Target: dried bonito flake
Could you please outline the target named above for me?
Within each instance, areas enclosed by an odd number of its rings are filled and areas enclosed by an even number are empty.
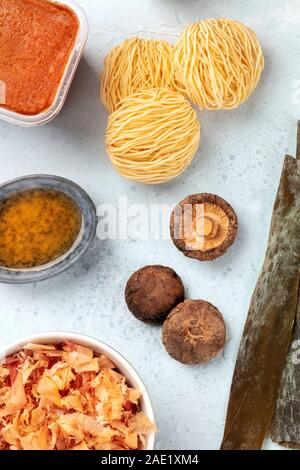
[[[58,346],[30,344],[26,345],[23,350],[12,356],[6,358],[0,366],[0,450],[113,450],[120,449],[127,450],[143,448],[146,436],[156,431],[156,427],[139,408],[140,391],[129,387],[125,376],[118,372],[110,359],[103,355],[98,356],[89,348],[70,342],[66,342]]]

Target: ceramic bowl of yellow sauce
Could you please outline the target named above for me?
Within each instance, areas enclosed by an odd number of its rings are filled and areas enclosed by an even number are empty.
[[[87,193],[79,186],[71,181],[61,177],[48,175],[33,175],[16,179],[0,185],[0,283],[22,284],[36,282],[48,279],[61,273],[70,268],[86,252],[93,242],[96,234],[97,218],[95,205]]]

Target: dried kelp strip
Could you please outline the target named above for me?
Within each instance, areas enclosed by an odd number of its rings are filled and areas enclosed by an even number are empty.
[[[282,381],[276,405],[272,426],[271,436],[273,441],[287,447],[300,449],[300,289],[299,289],[297,313],[291,343],[282,379]]]
[[[276,404],[276,407],[273,419],[271,434],[273,441],[290,448],[296,448],[300,449],[300,288],[298,295],[297,313],[293,331],[292,338],[285,367],[282,378],[281,386]],[[300,121],[298,127],[297,154],[297,159],[300,160]]]
[[[263,267],[252,298],[235,368],[229,402],[223,440],[221,448],[225,450],[252,450],[261,448],[272,419],[283,370],[289,347],[296,312],[299,284],[300,240],[300,161],[290,156],[286,156],[274,208],[267,250]]]

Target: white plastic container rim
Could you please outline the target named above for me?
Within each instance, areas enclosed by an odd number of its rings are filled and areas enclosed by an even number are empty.
[[[80,5],[73,0],[48,0],[59,5],[64,5],[70,8],[77,16],[79,23],[79,29],[73,50],[66,65],[64,73],[57,92],[56,97],[51,107],[36,115],[25,115],[8,110],[0,107],[0,119],[15,124],[25,127],[31,127],[45,124],[53,119],[61,110],[63,106],[73,79],[84,49],[88,36],[88,22],[87,17]]]
[[[0,349],[0,362],[4,360],[7,356],[10,356],[20,351],[27,343],[48,344],[59,344],[65,341],[70,341],[90,348],[97,354],[105,354],[115,364],[117,369],[127,378],[129,385],[141,391],[142,396],[140,401],[141,409],[149,419],[151,422],[155,422],[152,404],[148,393],[142,380],[136,371],[124,357],[112,347],[94,338],[89,336],[71,332],[51,331],[27,336],[10,343]],[[155,439],[155,433],[152,433],[147,436],[146,446],[141,450],[149,451],[154,449]]]

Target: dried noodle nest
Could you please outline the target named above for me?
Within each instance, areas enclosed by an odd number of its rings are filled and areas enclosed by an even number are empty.
[[[200,125],[195,111],[188,102],[181,94],[165,89],[153,89],[140,91],[122,100],[114,113],[109,116],[106,139],[107,152],[114,166],[120,175],[141,182],[149,184],[156,184],[168,181],[182,173],[192,160],[198,148],[200,137]]]
[[[264,59],[262,49],[255,33],[243,24],[236,20],[222,19],[207,19],[189,25],[182,34],[174,49],[174,56],[176,77],[183,85],[190,100],[202,109],[232,109],[237,107],[248,99],[259,83],[264,66]]]
[[[142,89],[162,88],[167,88],[175,91],[176,87],[174,80],[174,75],[172,55],[172,46],[167,41],[159,40],[143,39],[135,37],[131,39],[126,40],[121,44],[112,49],[105,59],[104,64],[104,70],[101,77],[101,99],[108,112],[114,112],[119,102],[124,98]]]

